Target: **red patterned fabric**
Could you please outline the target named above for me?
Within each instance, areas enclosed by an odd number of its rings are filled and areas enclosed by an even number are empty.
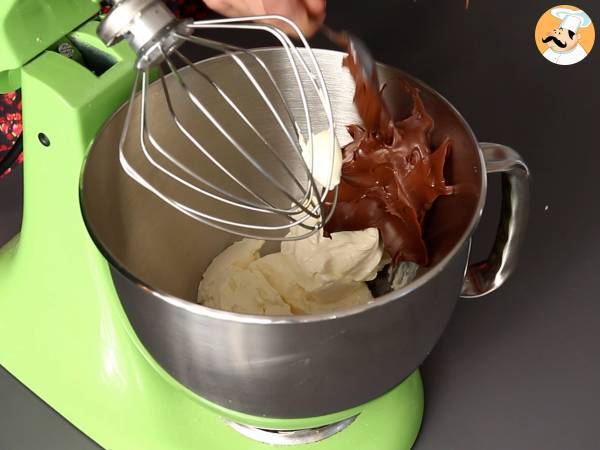
[[[22,131],[21,98],[20,91],[0,94],[0,162],[5,153],[12,148],[12,147]],[[201,0],[166,0],[165,1],[178,17],[192,18],[196,20],[205,17],[208,10]],[[105,13],[110,9],[106,2],[102,2],[102,12]],[[22,153],[17,160],[20,164],[23,159]],[[0,174],[0,178],[10,172],[10,168],[6,173]]]
[[[20,91],[0,94],[0,161],[7,150],[11,149],[15,142],[22,132],[21,96]],[[18,159],[18,163],[22,162],[23,156],[22,153]],[[10,172],[10,168],[4,174],[0,174],[0,177]]]

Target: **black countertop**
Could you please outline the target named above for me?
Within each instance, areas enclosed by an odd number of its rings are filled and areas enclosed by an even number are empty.
[[[597,401],[600,397],[600,356],[597,348],[600,336],[600,214],[597,175],[600,164],[600,150],[597,139],[600,122],[600,92],[596,86],[600,76],[600,43],[581,64],[555,67],[539,54],[534,43],[533,32],[539,16],[555,3],[544,0],[513,2],[471,0],[471,8],[465,12],[462,0],[330,1],[328,22],[331,27],[352,29],[367,42],[378,60],[398,67],[424,80],[451,101],[463,114],[480,140],[509,144],[524,156],[533,174],[530,224],[518,271],[504,287],[484,299],[460,302],[446,332],[422,368],[426,392],[426,413],[416,450],[555,450],[600,448]],[[13,450],[97,448],[6,373],[0,369],[0,448]],[[0,243],[18,230],[20,214],[20,171],[0,181]],[[489,249],[499,213],[498,179],[492,176],[485,216],[475,241],[475,255],[483,255]],[[600,2],[580,0],[577,4],[600,26]],[[331,46],[317,38],[315,46]]]

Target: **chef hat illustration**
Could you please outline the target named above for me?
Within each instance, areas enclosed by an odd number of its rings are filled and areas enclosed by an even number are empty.
[[[566,8],[555,8],[551,10],[551,14],[561,20],[560,27],[564,29],[569,30],[575,33],[581,28],[588,27],[591,23],[591,19],[584,11],[580,10],[573,10]]]

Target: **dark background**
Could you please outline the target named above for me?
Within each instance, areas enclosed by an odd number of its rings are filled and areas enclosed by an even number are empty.
[[[328,20],[330,27],[351,29],[365,40],[378,60],[409,72],[435,88],[459,109],[481,141],[495,141],[511,146],[524,156],[533,174],[530,224],[518,271],[505,287],[481,300],[460,302],[444,336],[423,366],[426,395],[426,413],[416,450],[563,450],[600,448],[598,403],[600,399],[600,358],[598,348],[600,333],[600,225],[598,173],[600,165],[599,129],[600,125],[600,43],[583,62],[573,66],[555,66],[541,57],[534,43],[534,26],[543,12],[556,4],[545,0],[526,1],[472,0],[468,11],[461,0],[373,0],[367,1],[329,0]],[[78,449],[97,448],[0,369],[0,449],[16,450],[47,449]],[[0,181],[0,243],[19,230],[21,170]],[[492,177],[486,213],[475,241],[475,254],[481,256],[489,249],[498,215],[498,178]],[[600,27],[600,2],[589,0],[576,2]],[[313,46],[332,47],[318,37]]]

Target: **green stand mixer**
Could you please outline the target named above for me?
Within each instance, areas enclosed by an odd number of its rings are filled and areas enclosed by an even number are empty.
[[[203,80],[190,66],[166,77],[152,69],[124,42],[107,47],[106,25],[99,33],[98,3],[88,0],[4,0],[0,6],[0,92],[22,88],[24,127],[24,212],[21,233],[0,250],[0,364],[72,424],[105,449],[244,449],[293,448],[385,450],[410,449],[417,438],[423,413],[423,390],[418,368],[444,330],[459,295],[477,298],[497,288],[512,272],[527,216],[527,167],[513,150],[496,144],[479,144],[460,115],[432,89],[391,67],[379,67],[383,83],[402,77],[419,86],[428,111],[432,111],[437,125],[459,145],[452,156],[452,181],[472,188],[435,206],[431,225],[444,224],[444,233],[431,235],[432,264],[409,285],[395,292],[382,292],[375,302],[330,315],[263,317],[212,310],[194,302],[200,275],[216,254],[239,237],[176,210],[186,200],[196,210],[212,212],[208,206],[169,182],[153,178],[148,168],[136,169],[138,180],[121,167],[125,155],[133,168],[143,158],[138,133],[146,121],[145,110],[153,113],[152,142],[171,142],[182,160],[186,158],[184,138],[174,135],[173,126],[159,126],[177,109],[182,117],[190,117],[193,104],[175,89],[182,76],[188,87]],[[494,251],[487,262],[468,266],[470,239],[484,206],[486,185],[486,171],[503,172],[505,189],[503,217]],[[315,49],[314,56],[329,92],[337,136],[344,136],[343,125],[360,120],[352,104],[353,80],[341,67],[342,53]],[[227,54],[195,64],[225,89],[239,92],[236,101],[242,111],[257,111],[258,128],[266,130],[274,121],[255,104],[255,95],[245,95],[231,55]],[[278,83],[291,79],[288,66],[282,64],[282,48],[257,51]],[[156,1],[139,1],[140,9],[127,17],[113,15],[113,24],[124,26],[142,15],[164,11]],[[185,31],[194,24],[146,20],[143,25],[192,36]],[[399,116],[411,109],[405,94],[391,85],[387,94],[398,105],[391,110]],[[147,50],[152,36],[139,43],[142,33],[126,37],[133,48]],[[315,127],[326,128],[332,117],[326,111],[314,117]],[[136,95],[135,67],[146,71],[141,93]],[[308,96],[308,104],[328,105],[323,93]],[[162,38],[155,50],[170,52],[176,46]],[[207,130],[207,117],[185,126]],[[302,98],[291,99],[291,111],[302,109]],[[211,179],[211,168],[199,168],[202,178]],[[221,143],[207,135],[206,148]],[[164,88],[174,93],[169,102],[164,102]],[[168,198],[160,198],[153,190],[158,185]],[[210,105],[212,94],[198,86]]]

